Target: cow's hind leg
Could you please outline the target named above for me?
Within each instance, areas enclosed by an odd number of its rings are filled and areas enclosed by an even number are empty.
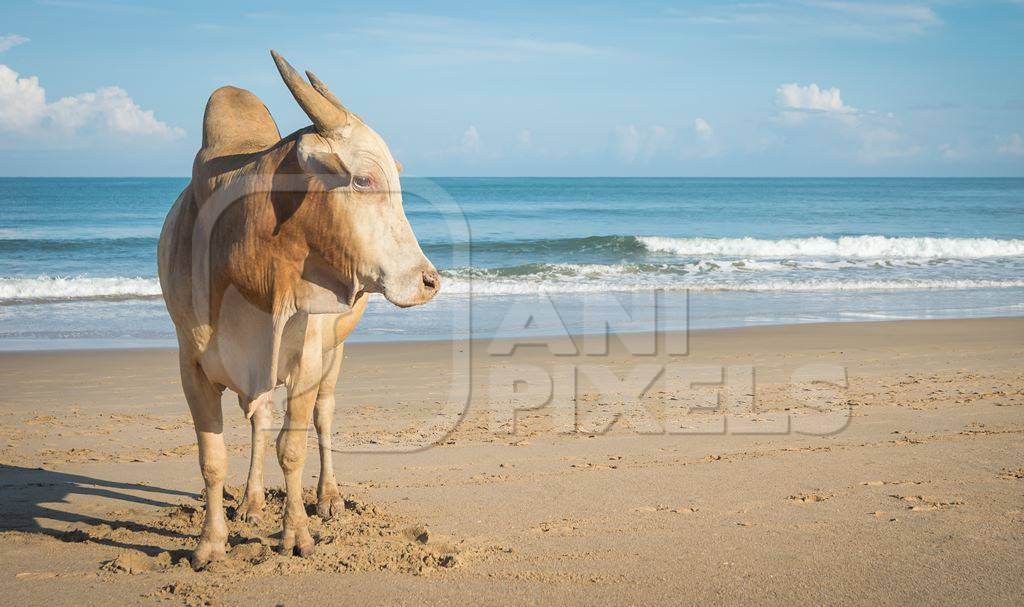
[[[226,450],[223,438],[223,417],[221,405],[221,388],[210,381],[202,370],[195,362],[182,359],[180,366],[183,390],[191,412],[197,436],[200,466],[205,486],[206,508],[204,523],[198,545],[192,556],[192,567],[199,570],[212,561],[224,559],[228,530],[224,514],[223,497],[224,483],[227,472]]]
[[[264,394],[260,399],[250,419],[251,425],[251,453],[250,464],[245,493],[241,503],[235,513],[235,519],[253,523],[257,523],[261,521],[265,506],[265,492],[263,468],[265,459],[266,445],[265,437],[271,426],[272,420],[272,414],[271,410],[272,402],[271,394]],[[239,400],[243,410],[247,410],[247,404],[240,395]]]
[[[320,459],[320,473],[317,491],[317,513],[321,518],[328,519],[342,514],[344,510],[344,501],[338,488],[334,470],[332,454],[332,429],[335,404],[334,392],[343,356],[343,344],[324,354],[323,367],[323,377],[319,385],[314,414],[314,423],[318,436]]]

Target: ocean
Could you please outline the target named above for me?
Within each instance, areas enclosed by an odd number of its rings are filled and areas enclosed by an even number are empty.
[[[604,330],[606,318],[616,318],[614,330],[649,330],[656,304],[658,328],[693,329],[810,322],[1024,315],[1024,179],[404,178],[405,210],[424,250],[443,275],[442,293],[422,308],[399,310],[375,296],[352,341],[525,335]],[[0,350],[174,345],[174,331],[163,307],[156,275],[155,250],[164,215],[188,180],[180,178],[123,178],[67,179],[0,178]]]

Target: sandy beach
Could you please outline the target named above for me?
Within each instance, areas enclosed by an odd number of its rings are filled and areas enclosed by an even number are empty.
[[[444,605],[475,606],[1024,606],[1024,79],[1024,2],[779,1],[543,3],[170,3],[151,0],[16,0],[4,4],[0,41],[0,607]]]
[[[686,354],[637,356],[613,336],[609,355],[554,356],[546,347],[520,346],[507,356],[503,344],[414,342],[349,345],[337,393],[335,464],[347,511],[338,521],[309,520],[318,550],[309,560],[275,554],[282,494],[273,488],[263,524],[232,522],[228,559],[196,573],[185,562],[200,526],[203,504],[193,431],[180,388],[174,350],[124,350],[1,354],[0,458],[0,591],[10,605],[119,604],[293,604],[313,600],[333,603],[600,604],[623,603],[913,604],[938,603],[1019,604],[1024,591],[1024,318],[801,325],[692,332]],[[236,505],[248,466],[248,426],[231,395],[224,398],[230,461],[228,505]],[[668,368],[636,401],[593,386],[598,368],[623,376]],[[526,372],[554,377],[552,404],[531,410],[530,394],[503,385]],[[575,416],[566,418],[567,392],[558,374],[578,367]],[[312,503],[318,464],[312,430],[306,467],[308,505]],[[269,455],[268,487],[282,487],[280,469]],[[673,372],[690,378],[693,385],[666,380]],[[825,389],[807,379],[839,378]]]

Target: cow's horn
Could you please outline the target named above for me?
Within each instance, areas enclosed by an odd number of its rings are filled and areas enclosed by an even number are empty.
[[[317,130],[324,134],[337,130],[345,126],[348,121],[348,113],[340,104],[336,104],[320,93],[307,83],[289,63],[275,51],[271,50],[272,56],[285,83],[298,103],[312,121]]]
[[[342,103],[314,73],[306,69],[306,74],[310,83],[317,92],[318,92],[329,101],[339,108],[346,111]]]

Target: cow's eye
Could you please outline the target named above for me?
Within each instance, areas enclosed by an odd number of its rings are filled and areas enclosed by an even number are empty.
[[[353,179],[353,183],[356,188],[364,190],[369,189],[374,185],[374,181],[372,176],[368,175],[356,175]]]

